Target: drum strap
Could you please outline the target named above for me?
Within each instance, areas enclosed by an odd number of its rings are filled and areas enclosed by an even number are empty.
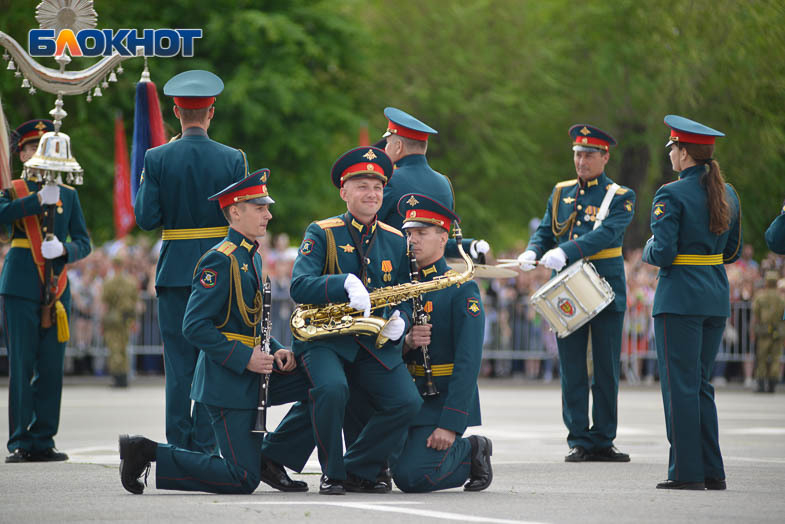
[[[599,210],[596,217],[593,229],[597,229],[608,215],[611,202],[616,192],[620,187],[620,185],[616,183],[612,183],[608,188]]]

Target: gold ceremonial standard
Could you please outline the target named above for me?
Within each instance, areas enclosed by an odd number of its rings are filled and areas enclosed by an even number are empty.
[[[290,319],[290,326],[294,337],[302,341],[318,340],[330,337],[346,335],[376,335],[376,347],[380,348],[389,340],[380,334],[389,319],[372,316],[365,318],[363,312],[350,307],[348,302],[320,305],[300,304],[293,312]],[[461,245],[462,236],[460,228],[455,226],[455,236],[460,254],[466,264],[466,270],[461,273],[449,273],[426,282],[410,283],[381,288],[370,292],[371,308],[373,310],[395,305],[423,294],[439,290],[468,281],[474,277],[474,265],[470,257],[466,255]]]

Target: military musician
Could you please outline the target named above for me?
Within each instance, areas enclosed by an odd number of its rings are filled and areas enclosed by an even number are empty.
[[[477,379],[481,366],[485,316],[478,286],[473,280],[458,285],[422,295],[418,300],[429,321],[414,325],[404,339],[404,357],[411,373],[421,390],[426,387],[426,371],[423,346],[427,348],[430,373],[433,378],[433,391],[427,393],[422,407],[411,423],[405,447],[393,465],[392,472],[395,483],[404,492],[427,492],[462,486],[468,491],[485,490],[492,482],[491,454],[493,445],[487,437],[475,435],[462,437],[467,427],[481,425]],[[419,193],[401,196],[397,209],[404,218],[403,228],[407,235],[411,252],[416,261],[418,281],[431,281],[454,272],[448,267],[444,254],[451,225],[459,220],[452,211],[437,201]]]
[[[193,273],[191,290],[181,328],[186,341],[200,349],[190,393],[192,399],[205,407],[221,454],[197,452],[169,444],[157,443],[141,436],[122,435],[119,440],[121,482],[125,489],[134,494],[141,494],[146,486],[139,479],[152,462],[156,462],[156,488],[161,489],[237,494],[253,492],[262,479],[261,433],[252,433],[257,412],[260,375],[271,374],[268,402],[273,405],[305,400],[308,383],[296,364],[293,354],[273,338],[269,341],[272,355],[262,352],[259,329],[262,309],[262,262],[256,239],[265,235],[268,222],[272,217],[268,206],[274,203],[267,190],[269,170],[261,169],[209,198],[218,202],[230,226],[224,240],[211,248],[199,261]],[[276,472],[286,478],[288,491],[308,491],[306,482],[290,480],[279,464]]]
[[[47,184],[33,171],[24,170],[21,179],[13,180],[10,188],[0,189],[0,225],[11,227],[11,247],[5,259],[0,277],[0,295],[3,301],[3,322],[9,359],[9,436],[7,448],[11,454],[4,461],[12,463],[68,460],[68,456],[55,448],[54,438],[59,426],[65,346],[69,337],[70,295],[66,265],[85,257],[91,252],[91,244],[77,192],[74,188],[61,183]],[[43,168],[50,159],[35,154],[40,139],[55,128],[52,121],[41,119],[26,122],[15,129],[15,149],[22,163],[35,158]],[[44,213],[45,206],[52,206],[54,230],[48,232]],[[45,289],[48,285],[52,301],[47,304]],[[51,266],[50,275],[44,269]],[[56,288],[50,285],[56,280]]]
[[[635,194],[630,188],[616,185],[604,172],[610,157],[609,149],[617,143],[609,134],[594,126],[579,124],[568,129],[572,140],[573,158],[577,177],[556,184],[549,199],[543,219],[518,260],[521,270],[533,270],[536,261],[555,272],[562,270],[565,266],[585,258],[592,262],[600,275],[606,279],[615,293],[615,300],[594,318],[570,335],[557,341],[560,365],[563,419],[568,431],[567,440],[570,450],[564,461],[571,462],[599,461],[628,462],[630,456],[617,450],[613,444],[617,428],[617,404],[623,320],[626,307],[626,289],[622,244],[625,230],[634,216]],[[608,213],[599,227],[593,228],[603,201],[609,194],[611,198]],[[587,346],[590,335],[594,376],[590,387],[587,366]],[[588,410],[590,388],[592,392],[592,416],[590,422]]]

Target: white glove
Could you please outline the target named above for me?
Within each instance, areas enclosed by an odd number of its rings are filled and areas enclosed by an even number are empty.
[[[535,268],[536,254],[533,250],[527,250],[518,256],[517,261],[519,266],[522,271],[529,271]]]
[[[546,252],[541,259],[541,263],[547,268],[559,271],[566,265],[567,257],[565,253],[561,248],[557,247]]]
[[[41,247],[42,254],[44,258],[49,259],[53,259],[57,258],[65,253],[64,246],[60,240],[55,237],[53,240],[46,240],[42,242]]]
[[[39,190],[38,194],[40,195],[42,205],[53,205],[57,203],[60,199],[60,187],[55,184],[46,184]]]
[[[396,309],[389,318],[387,323],[382,330],[380,334],[392,341],[395,341],[399,339],[403,336],[405,328],[405,321],[400,316],[400,312]]]
[[[470,253],[471,257],[476,259],[479,254],[486,254],[490,251],[490,246],[488,242],[484,240],[474,240],[470,245]]]
[[[353,274],[348,274],[344,284],[344,288],[347,293],[350,307],[359,310],[364,310],[364,317],[370,317],[371,305],[369,293],[357,276]]]

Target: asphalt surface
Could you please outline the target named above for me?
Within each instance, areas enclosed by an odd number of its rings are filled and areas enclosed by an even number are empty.
[[[118,433],[140,433],[159,441],[164,439],[164,395],[162,379],[139,380],[126,390],[114,390],[97,380],[69,381],[64,389],[60,431],[56,439],[58,448],[71,455],[66,463],[0,464],[0,522],[173,522],[247,522],[274,519],[278,522],[339,522],[365,524],[369,522],[547,522],[551,523],[662,522],[785,522],[785,393],[757,395],[741,389],[724,388],[717,391],[720,426],[720,443],[725,457],[728,491],[683,492],[654,489],[655,484],[666,477],[668,451],[659,389],[621,385],[617,446],[633,458],[628,464],[589,463],[573,464],[562,462],[566,451],[566,432],[561,421],[559,385],[537,385],[511,381],[487,381],[480,383],[484,426],[470,430],[493,439],[494,482],[486,492],[464,493],[460,488],[436,493],[412,495],[397,491],[381,495],[349,494],[338,498],[318,495],[318,464],[313,455],[304,473],[292,477],[309,482],[310,493],[282,494],[263,484],[250,496],[232,496],[156,490],[153,472],[143,496],[126,493],[119,482],[117,442]],[[7,382],[0,381],[0,407],[7,411]],[[286,407],[276,407],[270,417],[271,428],[284,415]],[[0,434],[7,435],[7,417],[0,417]]]

